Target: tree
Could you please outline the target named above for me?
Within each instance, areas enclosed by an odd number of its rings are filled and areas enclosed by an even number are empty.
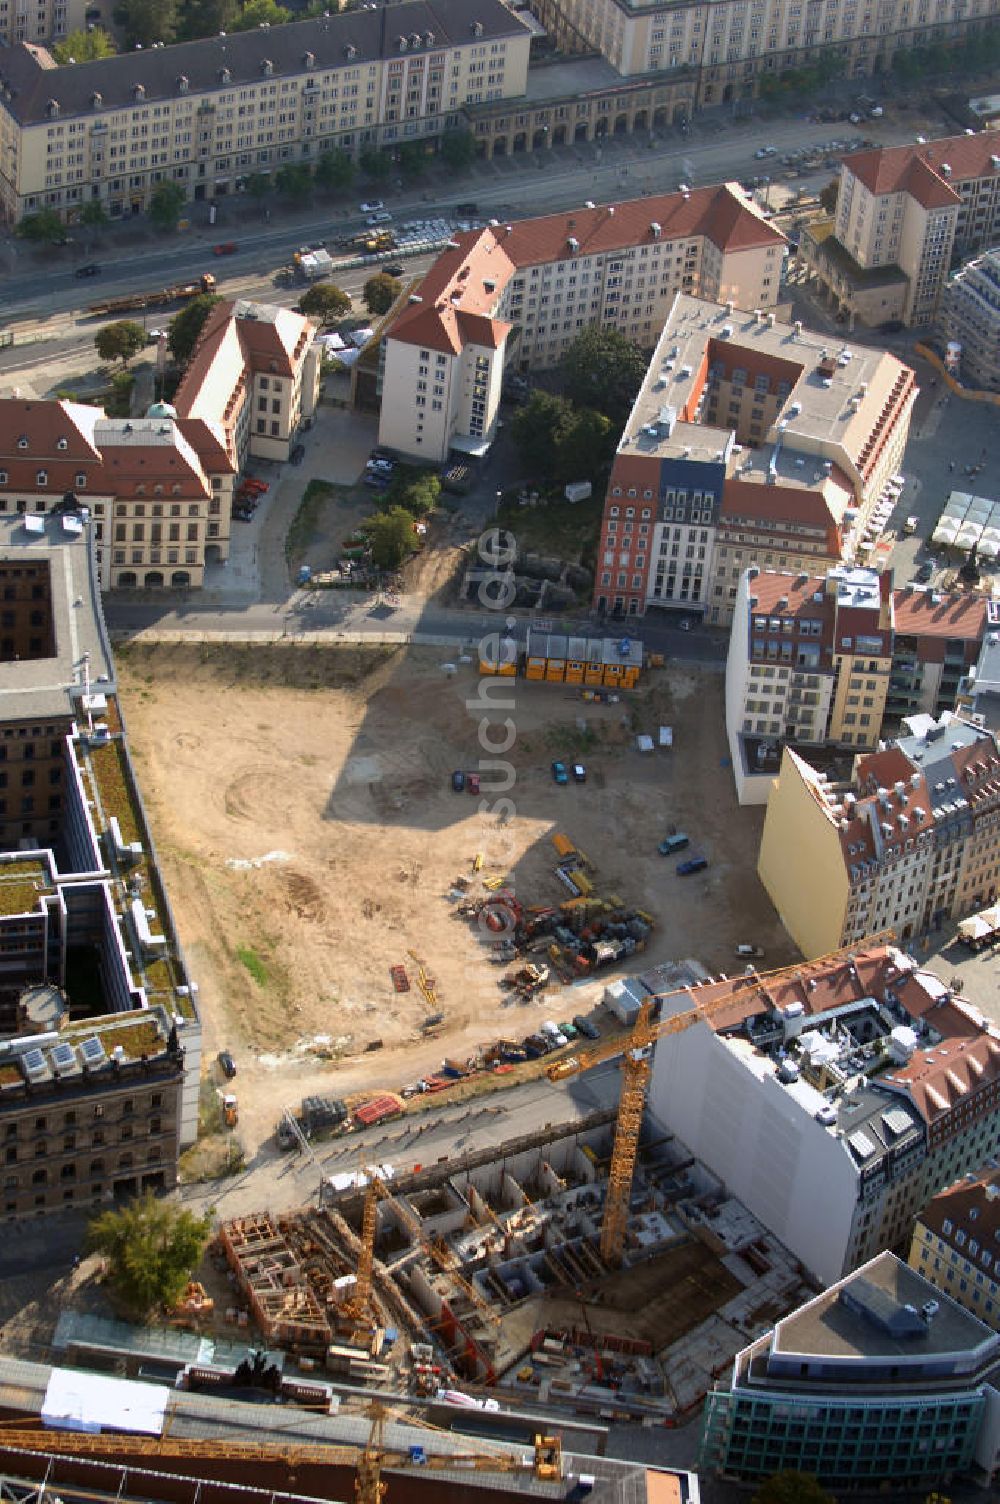
[[[537,479],[549,479],[554,469],[556,434],[569,423],[573,411],[572,406],[566,398],[541,390],[535,390],[526,404],[518,410],[511,424],[511,432],[525,471]]]
[[[169,323],[167,344],[172,356],[178,364],[184,366],[189,361],[202,328],[212,309],[221,299],[213,294],[202,294],[191,300]]]
[[[283,24],[291,19],[291,12],[276,3],[276,0],[247,0],[238,19],[233,22],[231,29],[235,31],[254,29],[265,24],[271,26]]]
[[[342,191],[350,187],[355,175],[354,162],[348,153],[341,148],[323,151],[317,159],[315,171],[316,182],[324,189],[333,192]]]
[[[254,172],[246,180],[246,191],[255,201],[261,201],[270,193],[272,185],[269,175],[265,173]]]
[[[111,1282],[132,1313],[140,1317],[159,1307],[172,1307],[182,1295],[191,1272],[201,1258],[211,1231],[211,1217],[198,1217],[174,1202],[157,1199],[149,1190],[143,1196],[118,1209],[104,1211],[88,1225],[87,1247],[104,1255],[109,1262]]]
[[[334,284],[321,282],[309,288],[303,295],[299,304],[300,311],[304,314],[316,318],[322,323],[329,323],[345,315],[351,309],[351,298]]]
[[[619,430],[623,427],[646,372],[647,362],[640,348],[616,330],[595,325],[582,331],[567,349],[562,361],[566,395],[579,406],[592,407],[605,414]]]
[[[104,361],[121,360],[123,367],[146,345],[146,336],[142,325],[130,320],[122,320],[105,325],[94,334],[94,343],[98,356]]]
[[[279,168],[275,176],[275,186],[279,192],[299,203],[309,200],[312,190],[312,173],[308,163],[294,163]]]
[[[383,181],[390,175],[392,168],[392,158],[385,150],[369,146],[361,149],[359,160],[362,172],[375,181]]]
[[[372,560],[377,568],[387,571],[396,570],[417,545],[417,537],[413,531],[414,519],[410,512],[401,506],[397,506],[369,518],[364,525],[370,543]]]
[[[435,507],[441,492],[441,481],[434,472],[414,470],[410,467],[398,467],[394,475],[393,480],[383,501],[384,510],[402,507],[412,518],[422,518]]]
[[[445,163],[455,171],[463,171],[470,167],[476,158],[476,144],[474,135],[469,130],[457,129],[445,130],[441,139],[440,154]]]
[[[149,213],[152,223],[159,229],[166,231],[176,230],[186,198],[183,186],[176,181],[165,179],[154,185],[150,201]]]
[[[27,215],[20,221],[16,228],[16,235],[34,243],[53,244],[61,243],[66,240],[66,229],[57,211],[45,208],[36,213]]]
[[[839,179],[834,178],[818,193],[820,208],[827,214],[831,215],[835,212],[839,191]]]
[[[764,1481],[753,1496],[752,1504],[836,1504],[835,1500],[818,1482],[814,1475],[790,1470],[777,1473]]]
[[[426,169],[428,160],[426,150],[422,144],[415,142],[405,142],[399,147],[397,158],[400,173],[404,179],[419,178]]]
[[[577,480],[596,479],[611,462],[615,452],[619,429],[613,426],[607,417],[593,409],[573,410],[567,419],[556,429],[553,475],[559,486]]]
[[[69,33],[65,39],[54,44],[51,49],[53,57],[61,65],[97,60],[114,55],[115,51],[113,42],[108,33],[98,26],[90,30],[75,30]]]
[[[180,40],[194,40],[216,36],[219,32],[233,30],[240,13],[239,0],[185,0],[179,34]]]
[[[403,285],[401,281],[381,271],[366,280],[362,296],[369,313],[374,316],[380,316],[388,312],[402,291]]]
[[[82,207],[79,214],[79,222],[87,227],[98,228],[107,223],[108,217],[105,208],[99,199],[90,199]]]
[[[179,0],[122,0],[114,11],[114,19],[123,29],[127,47],[131,49],[138,45],[147,47],[156,42],[172,43],[177,37]]]

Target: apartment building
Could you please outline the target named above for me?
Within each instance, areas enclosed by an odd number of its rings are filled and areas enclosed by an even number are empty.
[[[365,145],[387,146],[434,137],[461,122],[464,105],[525,93],[531,32],[500,0],[407,0],[400,4],[361,9],[165,47],[123,53],[107,59],[57,68],[45,49],[22,40],[0,58],[0,213],[11,223],[45,206],[72,219],[85,202],[98,201],[113,218],[144,211],[158,181],[175,181],[192,200],[217,199],[241,190],[250,174],[271,174],[287,163],[313,162],[324,148],[342,148],[354,154]]]
[[[845,1491],[877,1489],[898,1496],[944,1483],[969,1470],[990,1478],[1000,1460],[998,1437],[1000,1338],[927,1280],[887,1251],[784,1318],[739,1353],[727,1378],[707,1395],[698,1470],[750,1481],[788,1470],[813,1474],[823,1486]]]
[[[651,0],[538,0],[537,14],[564,50],[598,49],[624,75],[689,68],[699,77],[698,105],[716,104],[755,96],[764,77],[777,77],[785,69],[810,66],[828,51],[841,59],[850,77],[888,71],[896,51],[960,40],[1000,16],[997,0],[880,0],[876,6],[841,5],[838,0],[813,0],[806,7],[794,0],[712,0]]]
[[[482,454],[495,435],[503,373],[509,367],[525,371],[555,366],[574,337],[591,324],[617,328],[641,345],[652,346],[678,291],[686,290],[744,308],[771,307],[777,300],[785,241],[734,183],[497,225],[461,234],[434,264],[387,331],[382,359],[379,443],[402,454],[439,463],[453,450]]]
[[[74,31],[84,30],[88,0],[0,0],[0,45],[11,46],[21,42],[39,42],[58,41]]]
[[[594,592],[594,606],[617,615],[642,615],[653,606],[697,612],[713,623],[730,624],[743,572],[750,564],[813,574],[851,554],[872,509],[901,465],[917,388],[912,370],[887,353],[825,339],[760,308],[739,313],[733,300],[720,307],[682,291],[676,294],[613,462],[605,507]]]
[[[893,640],[891,575],[849,566],[836,566],[822,576],[759,570],[752,566],[741,579],[732,625],[726,675],[726,710],[727,730],[740,803],[767,804],[774,772],[766,755],[777,742],[831,744],[862,748],[875,747],[881,727],[889,678]]]
[[[942,338],[956,346],[957,372],[965,386],[1000,393],[1000,250],[992,250],[972,260],[950,279],[943,295],[939,324]]]
[[[951,594],[909,584],[893,593],[894,633],[892,664],[885,709],[886,716],[899,719],[921,712],[937,719],[945,711],[957,710],[969,674],[978,661],[986,633],[1000,629],[1000,604],[977,592]]]
[[[932,1198],[917,1217],[908,1262],[924,1278],[995,1331],[1000,1331],[1000,1169],[995,1161],[982,1170],[965,1175]]]
[[[0,683],[0,1146],[4,1178],[0,1221],[81,1206],[89,1208],[148,1187],[168,1188],[175,1183],[178,1151],[197,1136],[201,1044],[195,985],[187,974],[136,783],[116,694],[114,666],[102,617],[95,554],[95,520],[72,496],[45,514],[28,512],[0,517],[0,584],[5,622]]]
[[[834,218],[805,230],[799,256],[839,313],[870,326],[899,319],[911,326],[927,326],[937,318],[954,256],[963,257],[1000,243],[1000,151],[993,131],[853,153],[843,159]]]
[[[994,901],[1000,886],[1000,752],[994,735],[945,712],[937,722],[924,714],[903,721],[907,733],[891,746],[857,757],[851,781],[835,784],[787,745],[769,798],[757,871],[791,937],[806,955],[817,955],[890,928],[905,942],[945,918],[959,919]]]
[[[662,1000],[665,1014],[712,1009],[656,1047],[648,1103],[655,1121],[670,1131],[821,1281],[835,1280],[886,1248],[908,1249],[915,1215],[937,1191],[996,1152],[1000,1143],[1000,1030],[895,946],[870,943],[775,976],[741,975],[684,989]]]

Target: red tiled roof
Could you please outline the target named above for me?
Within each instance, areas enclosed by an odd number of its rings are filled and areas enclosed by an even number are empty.
[[[949,1032],[938,1044],[916,1052],[906,1066],[898,1067],[881,1079],[903,1089],[929,1124],[963,1104],[981,1088],[1000,1079],[1000,1037],[983,1029],[974,1035],[959,1038]],[[944,1022],[939,1011],[934,1013],[935,1029],[940,1029]]]
[[[720,528],[730,517],[764,519],[781,523],[811,526],[825,531],[827,550],[831,557],[840,557],[840,542],[837,524],[830,512],[822,486],[803,487],[784,484],[771,486],[759,481],[747,481],[735,476],[725,479],[720,513]],[[797,540],[801,546],[802,538],[797,534]],[[824,478],[832,482],[833,476]]]
[[[960,197],[954,185],[965,180],[999,176],[1000,171],[992,166],[991,157],[998,154],[995,133],[987,131],[969,136],[964,135],[941,138],[925,143],[874,149],[848,155],[843,159],[845,167],[856,176],[871,193],[878,196],[907,192],[926,208],[940,208],[959,203]],[[939,171],[943,163],[951,168],[950,178]]]
[[[1000,1169],[987,1168],[976,1174],[964,1176],[934,1196],[919,1215],[919,1220],[932,1232],[954,1246],[954,1233],[959,1230],[964,1231],[963,1256],[977,1262],[977,1256],[969,1252],[967,1243],[974,1238],[989,1260],[982,1267],[991,1269],[990,1278],[996,1277],[991,1268],[1000,1258]],[[952,1225],[945,1231],[945,1221]]]
[[[980,640],[985,630],[988,598],[978,594],[949,595],[941,596],[931,591],[904,589],[893,592],[896,632],[914,636]]]

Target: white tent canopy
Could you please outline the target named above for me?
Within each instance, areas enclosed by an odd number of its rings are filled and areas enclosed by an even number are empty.
[[[105,1427],[132,1433],[160,1436],[163,1432],[165,1409],[171,1390],[164,1386],[121,1379],[92,1372],[52,1369],[41,1411],[43,1424],[51,1428],[99,1433]]]

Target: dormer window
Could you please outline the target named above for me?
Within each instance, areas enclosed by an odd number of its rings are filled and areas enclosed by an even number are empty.
[[[146,90],[144,85],[140,83],[135,83],[132,88],[132,96],[134,100],[139,101],[144,100],[146,96]]]
[[[46,107],[46,114],[49,119],[56,118],[61,114],[61,107],[59,101],[51,97],[47,102]]]
[[[220,83],[224,85],[230,84],[232,79],[231,71],[228,67],[224,67],[219,70],[218,77]]]
[[[273,73],[273,63],[271,59],[266,58],[261,61],[261,71],[266,76],[271,76]]]
[[[310,51],[306,51],[303,55],[302,61],[305,68],[308,69],[312,69],[315,65],[315,55]]]
[[[43,486],[47,485],[47,471],[43,470],[39,470],[36,474],[36,482],[39,486]]]
[[[145,495],[146,491],[145,483],[138,483],[136,486],[136,495]],[[138,511],[136,515],[140,515]]]
[[[27,450],[29,446],[29,441],[27,436],[21,435],[18,440],[18,446],[19,450]]]
[[[74,482],[77,489],[85,488],[87,481],[86,473],[79,473],[75,476],[75,480]]]
[[[64,437],[57,438],[56,447],[59,450],[66,450],[68,447],[68,440]]]
[[[425,33],[424,41],[427,48],[433,47],[435,40],[435,35],[431,30]]]
[[[478,37],[482,36],[484,29],[483,24],[479,20],[471,22],[471,29],[473,36]]]
[[[6,485],[8,481],[8,472],[5,470],[0,470],[0,485]]]
[[[184,75],[179,75],[176,81],[176,86],[179,94],[187,94],[189,89],[189,81],[188,77]]]
[[[357,54],[357,48],[352,44],[348,44],[345,48],[345,55],[348,60],[353,59]]]
[[[91,104],[94,109],[100,109],[103,105],[103,96],[100,92],[96,91],[91,96]]]
[[[398,49],[401,53],[407,51],[408,42],[407,37],[403,35],[400,35],[397,40]]]

